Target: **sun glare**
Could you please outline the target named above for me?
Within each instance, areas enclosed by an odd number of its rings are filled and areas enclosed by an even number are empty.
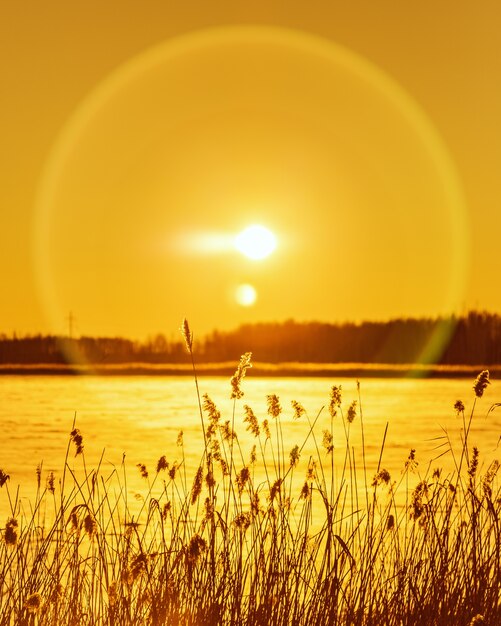
[[[257,296],[256,289],[252,285],[248,284],[242,284],[237,287],[235,295],[236,300],[239,305],[246,307],[252,306],[256,302]]]
[[[238,234],[235,239],[235,248],[244,255],[253,260],[261,260],[268,256],[275,250],[277,243],[274,234],[268,229],[260,225],[252,225],[247,228]]]
[[[465,299],[470,236],[464,192],[447,147],[418,104],[384,70],[336,43],[304,32],[266,26],[227,26],[182,34],[138,55],[113,71],[83,99],[60,131],[41,172],[32,222],[33,266],[42,310],[50,333],[58,334],[70,309],[76,312],[86,333],[149,334],[152,328],[176,327],[189,306],[200,312],[198,332],[229,328],[253,311],[266,319],[311,318],[329,319],[333,311],[345,320],[457,311]],[[321,290],[332,279],[332,268],[344,265],[337,290]],[[302,298],[283,298],[285,293],[302,293]],[[257,289],[257,311],[255,290],[243,286],[247,281]],[[349,297],[335,300],[340,289]],[[428,253],[421,254],[425,239]]]

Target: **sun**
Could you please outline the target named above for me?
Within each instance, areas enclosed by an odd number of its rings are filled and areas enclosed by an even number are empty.
[[[259,225],[251,225],[237,235],[234,242],[236,249],[244,255],[253,260],[260,260],[269,256],[275,249],[277,245],[276,237],[270,230],[263,226]]]

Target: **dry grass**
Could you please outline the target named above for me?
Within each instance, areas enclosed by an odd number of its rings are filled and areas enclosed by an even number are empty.
[[[305,441],[286,451],[282,434],[282,410],[278,397],[268,395],[268,416],[260,422],[249,407],[241,404],[241,386],[251,355],[245,354],[231,382],[234,412],[226,421],[208,396],[200,396],[195,372],[205,446],[195,476],[187,480],[184,461],[173,464],[161,457],[153,474],[138,466],[148,486],[140,512],[132,518],[125,464],[106,475],[101,466],[86,468],[83,436],[73,424],[67,455],[76,450],[82,465],[77,473],[67,462],[58,484],[50,474],[44,487],[40,468],[38,490],[29,515],[20,513],[18,496],[10,493],[7,474],[0,473],[1,497],[8,500],[11,512],[0,542],[0,624],[179,625],[367,625],[371,626],[501,624],[500,496],[496,476],[499,464],[494,462],[485,474],[479,476],[478,451],[470,447],[469,436],[475,405],[467,416],[462,402],[455,405],[463,421],[463,446],[457,451],[446,437],[444,452],[451,456],[456,470],[446,476],[434,468],[418,479],[412,450],[396,483],[383,466],[383,448],[376,474],[369,477],[366,466],[357,469],[350,438],[351,428],[364,429],[359,397],[343,412],[341,388],[331,388],[330,430],[316,433],[316,418],[310,418],[299,403],[292,403],[296,418],[309,421],[307,442],[317,451],[315,457],[302,458]],[[256,445],[249,451],[242,451],[234,425],[236,411],[242,410]],[[343,428],[346,444],[343,450],[333,449],[333,432]],[[474,396],[483,395],[489,373],[482,373],[475,382]],[[192,354],[192,336],[187,325],[184,331],[188,351]],[[178,451],[183,460],[182,434]]]

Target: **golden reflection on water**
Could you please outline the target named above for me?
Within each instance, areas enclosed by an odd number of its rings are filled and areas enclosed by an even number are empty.
[[[2,376],[0,380],[0,416],[3,432],[0,466],[10,477],[9,488],[13,494],[18,485],[26,507],[36,491],[36,466],[42,462],[42,487],[48,473],[53,470],[57,478],[61,476],[69,435],[76,412],[76,423],[83,436],[87,469],[95,468],[103,454],[102,474],[107,476],[125,460],[128,491],[132,502],[137,494],[146,494],[148,485],[136,467],[139,462],[147,466],[151,479],[155,477],[157,460],[164,454],[169,462],[182,461],[182,451],[176,444],[179,431],[183,431],[187,481],[189,489],[203,452],[203,441],[195,385],[190,377],[30,377]],[[453,409],[455,400],[462,399],[469,413],[474,397],[471,379],[441,379],[419,380],[369,378],[361,381],[361,394],[356,417],[350,428],[350,449],[357,468],[359,493],[363,496],[361,407],[363,418],[367,479],[370,484],[378,466],[386,423],[388,427],[381,465],[390,472],[392,481],[399,481],[410,450],[414,448],[419,464],[409,481],[418,482],[430,466],[444,469],[443,476],[454,468],[450,453],[434,461],[447,447],[440,447],[447,431],[454,448],[460,450],[462,422]],[[255,439],[246,429],[243,405],[249,404],[260,421],[270,418],[272,437],[276,436],[275,425],[267,413],[266,395],[274,393],[279,396],[282,408],[281,425],[284,466],[288,467],[290,450],[297,444],[301,449],[300,462],[294,471],[298,494],[304,480],[309,458],[319,456],[327,472],[332,462],[322,446],[322,432],[331,427],[328,408],[330,388],[334,384],[342,386],[344,412],[353,400],[359,400],[355,379],[330,380],[323,378],[252,378],[251,374],[243,383],[244,398],[235,403],[235,429],[240,447],[235,447],[237,469],[248,461]],[[501,448],[497,448],[501,428],[501,409],[486,417],[489,407],[500,399],[500,384],[494,381],[483,398],[477,400],[470,441],[480,449],[481,473],[486,471],[491,459],[501,456]],[[208,393],[223,415],[220,421],[233,420],[233,402],[230,398],[230,384],[226,377],[204,377],[199,380],[201,393]],[[340,487],[345,460],[346,436],[340,416],[333,421],[335,486]],[[315,427],[316,439],[308,437],[309,425],[306,416],[295,420],[291,400],[297,400],[305,407],[311,423],[318,417]],[[69,466],[79,468],[82,462],[70,448]],[[258,459],[255,470],[257,483],[266,480]],[[0,494],[0,513],[5,516],[6,498],[4,488]],[[156,486],[161,492],[161,478]],[[276,439],[273,452],[278,453]]]

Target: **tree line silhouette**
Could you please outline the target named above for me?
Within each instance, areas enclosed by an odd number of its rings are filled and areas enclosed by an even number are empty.
[[[446,365],[488,365],[501,364],[501,316],[485,312],[471,312],[466,315],[457,317],[395,319],[385,322],[339,323],[305,322],[288,321],[245,324],[232,331],[215,331],[196,341],[197,362],[235,362],[243,352],[252,351],[254,361],[273,363],[295,362],[304,363],[367,363],[398,364],[428,362]],[[75,353],[85,362],[97,364],[140,363],[160,364],[187,363],[189,359],[182,337],[169,341],[162,333],[141,342],[119,337],[83,337],[77,338],[37,335],[20,337],[1,334],[0,339],[0,364],[62,364],[74,361]]]

